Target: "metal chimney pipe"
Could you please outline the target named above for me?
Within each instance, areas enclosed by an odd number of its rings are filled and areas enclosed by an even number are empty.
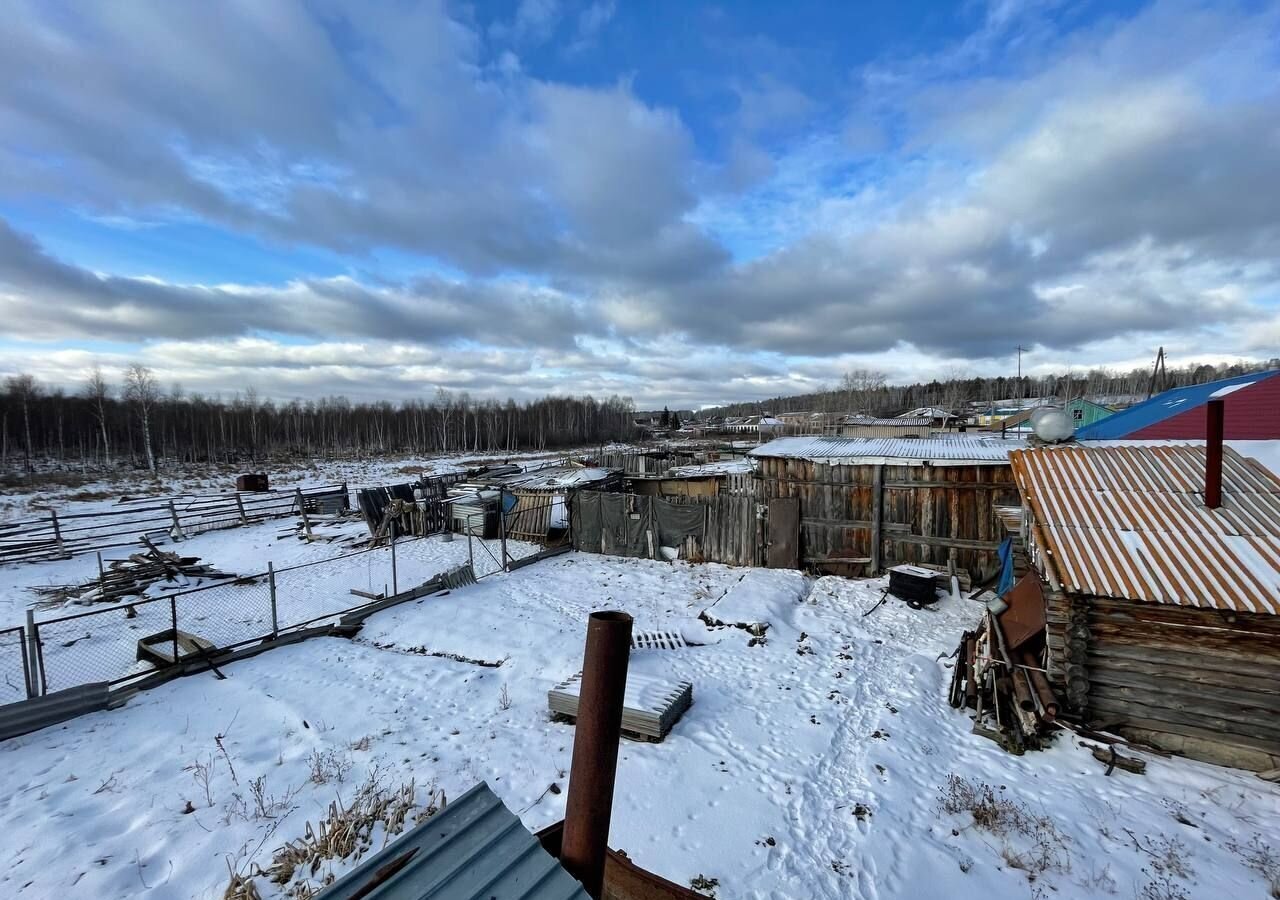
[[[1222,473],[1225,405],[1223,399],[1210,399],[1207,405],[1205,472],[1205,505],[1209,508],[1215,509],[1221,506],[1222,498]]]
[[[589,618],[560,860],[565,869],[581,882],[587,893],[597,900],[602,897],[605,864],[622,720],[633,619],[623,611],[593,612]]]

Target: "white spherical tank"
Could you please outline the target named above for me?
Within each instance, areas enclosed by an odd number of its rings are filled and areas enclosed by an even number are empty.
[[[1074,435],[1074,425],[1069,416],[1062,408],[1044,408],[1038,410],[1032,415],[1031,422],[1033,431],[1036,437],[1047,443],[1056,443],[1071,439]]]

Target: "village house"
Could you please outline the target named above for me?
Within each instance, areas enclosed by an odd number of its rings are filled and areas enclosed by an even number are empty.
[[[1211,762],[1262,770],[1280,766],[1280,493],[1280,479],[1262,464],[1222,445],[1223,402],[1219,398],[1200,411],[1210,437],[1207,445],[1073,445],[1015,450],[1010,459],[1024,503],[1023,537],[1046,602],[1049,679],[1072,713],[1084,721],[1166,749]]]
[[[1206,406],[1212,399],[1221,399],[1225,405],[1224,438],[1228,440],[1280,440],[1280,368],[1206,383],[1172,389],[1120,412],[1079,429],[1075,437],[1081,440],[1112,439],[1205,439]]]

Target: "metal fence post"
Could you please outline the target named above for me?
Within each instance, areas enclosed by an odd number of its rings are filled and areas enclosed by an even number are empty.
[[[31,698],[41,695],[43,687],[37,662],[38,656],[38,634],[34,618],[34,610],[28,608],[26,612],[26,628],[22,638],[26,642],[24,650],[24,668],[27,681],[27,697]]]
[[[178,631],[176,596],[170,595],[172,634],[173,662],[176,666],[179,656]]]
[[[392,574],[392,594],[398,594],[398,576],[397,572],[396,539],[396,533],[393,529],[390,541],[391,572]]]
[[[268,578],[270,601],[272,628],[271,636],[274,640],[278,635],[278,620],[277,597],[277,589],[274,568],[272,562],[268,562]]]
[[[311,526],[305,507],[305,502],[304,497],[300,488],[295,488],[295,495],[296,503],[304,528],[304,533],[309,541],[313,536]]]
[[[509,559],[507,547],[506,522],[505,501],[505,491],[500,491],[498,511],[501,552],[502,556],[501,567],[503,571],[507,571]]]

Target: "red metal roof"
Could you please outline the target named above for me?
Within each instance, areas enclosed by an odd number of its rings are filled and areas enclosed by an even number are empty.
[[[1224,447],[1222,507],[1209,510],[1203,502],[1205,455],[1203,446],[1078,446],[1016,450],[1010,454],[1016,481],[1039,529],[1032,537],[1039,567],[1049,565],[1065,591],[1161,603],[1280,614],[1280,479],[1259,463]]]

